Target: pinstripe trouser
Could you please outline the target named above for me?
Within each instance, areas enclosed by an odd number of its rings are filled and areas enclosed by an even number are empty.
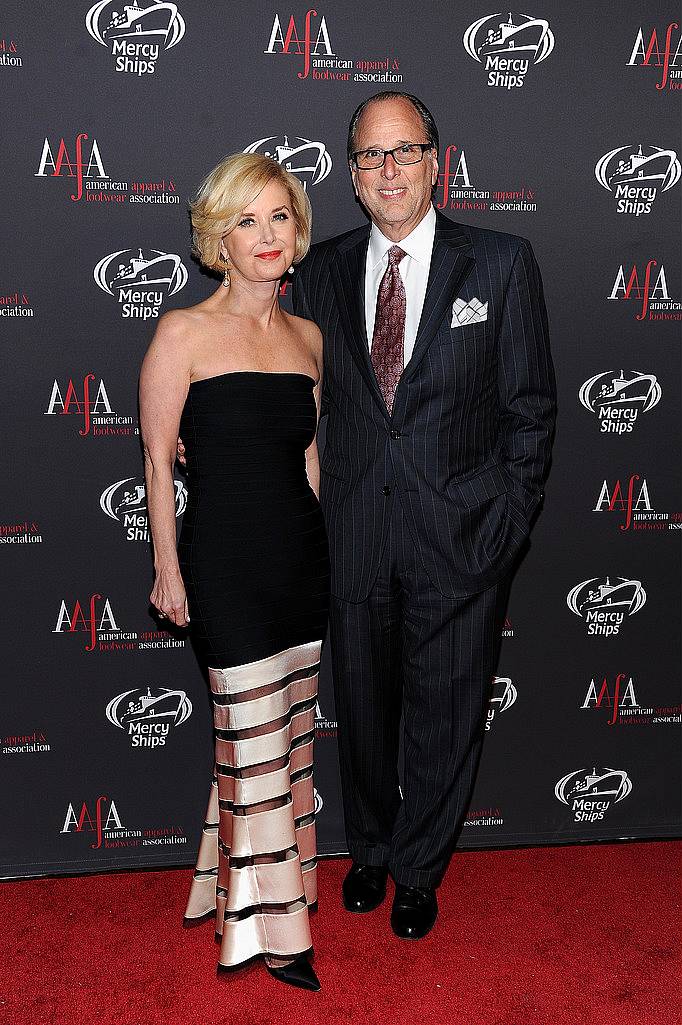
[[[422,564],[396,495],[377,579],[366,601],[353,604],[333,596],[330,611],[330,636],[337,716],[344,811],[349,852],[357,863],[388,867],[396,882],[409,886],[437,886],[442,878],[468,808],[481,748],[486,706],[497,659],[508,586],[507,579],[479,593],[454,599],[445,598],[433,585]],[[404,758],[401,800],[398,771],[401,715]]]

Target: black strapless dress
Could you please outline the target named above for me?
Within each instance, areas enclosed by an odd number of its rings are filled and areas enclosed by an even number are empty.
[[[307,908],[317,897],[312,751],[320,651],[327,625],[329,594],[329,556],[322,513],[306,475],[305,452],[316,434],[316,409],[311,376],[295,373],[232,372],[192,383],[179,425],[187,456],[188,499],[177,552],[188,598],[190,628],[198,650],[208,667],[214,710],[216,768],[200,850],[185,917],[188,923],[216,913],[216,929],[222,936],[220,963],[230,967],[258,954],[291,957],[311,947]]]
[[[305,473],[305,451],[315,436],[316,416],[312,379],[304,374],[242,372],[225,374],[192,383],[182,416],[180,430],[187,454],[188,500],[177,551],[187,592],[192,634],[208,665],[217,669],[240,665],[302,643],[323,639],[327,623],[329,572],[327,541],[321,510]]]

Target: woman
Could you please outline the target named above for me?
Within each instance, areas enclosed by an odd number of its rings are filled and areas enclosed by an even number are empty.
[[[327,625],[329,578],[327,541],[318,500],[319,464],[315,438],[322,383],[322,340],[314,324],[285,313],[278,303],[280,279],[307,251],[310,239],[311,206],[299,181],[269,157],[239,154],[224,159],[204,180],[191,206],[194,252],[206,267],[223,272],[224,281],[205,302],[163,316],[144,360],[139,384],[149,514],[154,550],[155,580],[150,599],[161,615],[182,627],[189,622],[200,656],[206,661],[214,705],[216,772],[185,920],[189,925],[215,913],[221,942],[220,967],[231,968],[260,954],[276,978],[307,989],[320,989],[310,961],[309,906],[317,904],[312,747],[320,649]],[[179,431],[185,444],[189,497],[176,554],[173,470]]]

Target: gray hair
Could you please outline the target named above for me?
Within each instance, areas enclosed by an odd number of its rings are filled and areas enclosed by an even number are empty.
[[[362,102],[356,109],[351,118],[348,131],[347,154],[349,162],[352,162],[352,155],[355,150],[355,141],[360,120],[365,110],[370,104],[390,99],[399,98],[406,100],[411,104],[421,119],[427,141],[438,151],[439,143],[439,135],[437,126],[432,114],[426,106],[418,97],[405,92],[386,90],[371,96]]]

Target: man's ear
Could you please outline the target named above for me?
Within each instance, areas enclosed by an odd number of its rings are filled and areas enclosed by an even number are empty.
[[[357,197],[358,196],[357,179],[357,171],[352,163],[349,160],[349,167],[351,175],[354,191]]]
[[[439,166],[438,161],[437,154],[434,153],[432,157],[433,162],[432,183],[432,187],[434,187],[438,184]]]

